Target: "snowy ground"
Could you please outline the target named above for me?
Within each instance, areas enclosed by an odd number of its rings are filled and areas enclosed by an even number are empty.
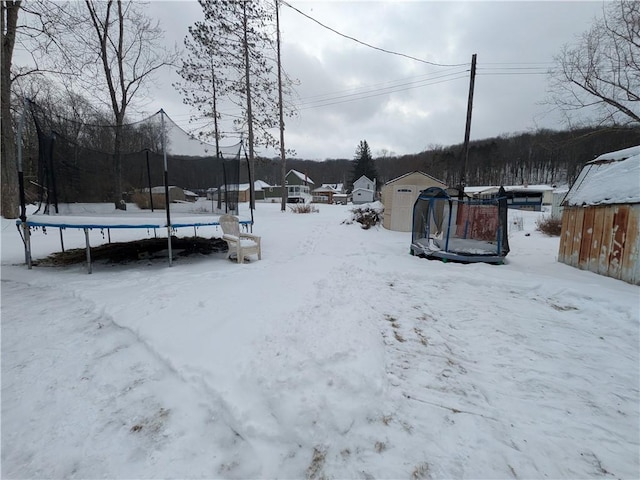
[[[519,478],[640,478],[640,417],[640,288],[556,263],[558,240],[535,232],[536,213],[509,212],[513,219],[522,218],[524,229],[510,232],[511,251],[505,266],[447,264],[409,256],[410,234],[343,224],[351,206],[320,206],[318,214],[281,213],[277,204],[258,204],[254,233],[263,236],[263,259],[243,265],[232,264],[223,254],[176,259],[170,268],[164,259],[121,265],[96,264],[89,276],[84,266],[25,268],[22,244],[13,221],[2,220],[2,351],[2,478]],[[34,258],[41,258],[60,249],[57,229],[34,233]],[[65,230],[65,248],[84,246],[84,234]],[[112,241],[147,237],[147,231],[111,231]],[[200,228],[200,236],[221,235],[214,227]],[[100,230],[91,231],[93,245],[104,241]]]

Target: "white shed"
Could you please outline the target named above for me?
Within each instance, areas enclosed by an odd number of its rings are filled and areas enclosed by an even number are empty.
[[[412,232],[412,225],[413,207],[421,191],[431,187],[435,187],[448,188],[445,183],[423,172],[415,171],[401,176],[389,181],[382,187],[381,196],[382,203],[384,204],[383,225],[385,228],[396,231],[408,232]]]

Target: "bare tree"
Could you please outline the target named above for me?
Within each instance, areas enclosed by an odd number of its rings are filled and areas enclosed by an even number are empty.
[[[632,0],[619,0],[605,5],[603,18],[596,20],[591,28],[581,36],[576,44],[564,46],[563,50],[555,59],[556,67],[550,71],[550,82],[549,86],[550,102],[565,112],[570,123],[576,111],[587,112],[597,115],[596,121],[601,124],[623,124],[640,122],[640,12],[640,3]]]
[[[256,145],[274,147],[279,145],[272,132],[278,125],[278,84],[274,69],[277,63],[272,55],[277,51],[274,39],[276,32],[273,23],[273,7],[261,1],[225,0],[199,0],[204,14],[204,20],[197,22],[189,29],[190,36],[184,41],[190,56],[183,62],[180,74],[187,84],[180,87],[185,95],[185,102],[197,108],[199,116],[213,118],[215,129],[218,118],[224,117],[214,105],[212,97],[215,86],[216,101],[221,99],[229,105],[238,109],[230,115],[236,128],[247,133],[249,152],[250,172],[254,171]],[[287,78],[284,92],[289,93],[291,83]],[[286,110],[289,116],[293,114],[293,110]]]
[[[6,218],[16,218],[18,214],[18,173],[16,161],[16,146],[11,111],[11,68],[15,43],[20,1],[7,1],[3,0],[1,5],[0,30],[2,49],[1,71],[0,75],[1,133],[1,177],[2,181],[1,190],[1,213]]]
[[[109,96],[109,102],[114,116],[116,128],[114,147],[114,201],[117,209],[121,205],[122,193],[121,135],[127,109],[136,95],[144,89],[155,73],[163,67],[175,64],[179,53],[161,50],[159,43],[162,38],[163,32],[157,22],[153,23],[133,2],[124,3],[120,0],[104,2],[92,0],[84,0],[93,29],[93,36],[86,36],[78,31],[74,32],[78,41],[84,40],[85,49],[82,58],[88,61],[80,63],[86,65],[97,56],[101,61],[101,72],[93,71],[89,81],[97,85],[105,85]]]
[[[112,146],[114,154],[112,197],[117,208],[121,206],[122,192],[122,169],[121,160],[122,130],[127,112],[142,99],[155,75],[163,67],[175,64],[178,57],[178,49],[166,50],[160,44],[164,33],[157,22],[144,15],[143,4],[136,2],[86,0],[82,2],[57,3],[44,0],[37,0],[41,7],[37,13],[42,22],[55,15],[55,35],[48,35],[31,49],[34,63],[40,70],[66,75],[61,82],[71,90],[91,92],[94,101],[107,107],[112,113],[115,132]]]
[[[16,105],[15,100],[23,96],[13,90],[18,81],[23,81],[23,85],[18,89],[24,91],[26,81],[37,76],[70,74],[61,68],[69,62],[57,62],[45,66],[38,59],[48,59],[55,50],[65,58],[67,49],[63,48],[59,35],[65,14],[63,5],[49,0],[32,0],[28,2],[2,0],[2,53],[1,94],[2,149],[2,214],[8,218],[17,216],[18,206],[18,192],[17,169],[15,150],[15,125],[16,111],[20,109],[22,104]],[[15,46],[30,55],[29,65],[16,62],[13,54]]]

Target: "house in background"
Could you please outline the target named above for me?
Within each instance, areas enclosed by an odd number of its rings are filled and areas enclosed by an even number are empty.
[[[640,145],[623,150],[601,155],[594,160],[586,164],[567,194],[563,203],[562,223],[558,261],[578,268],[625,281],[640,286]]]
[[[352,192],[351,192],[353,204],[359,204],[370,203],[375,201],[376,195],[376,180],[374,179],[372,180],[364,175],[357,179],[354,183]]]
[[[431,187],[438,187],[446,189],[447,185],[443,182],[423,172],[415,171],[396,178],[385,183],[381,191],[381,200],[384,205],[383,222],[383,226],[388,229],[396,231],[408,232],[412,232],[413,211],[414,205],[421,191]]]
[[[214,187],[211,187],[206,190],[206,196],[207,200],[216,200],[217,198],[217,196],[218,188]]]
[[[195,193],[189,190],[182,190],[184,191],[185,199],[186,201],[191,202],[195,202],[197,201],[199,197],[198,194]]]
[[[524,210],[538,211],[542,211],[542,205],[551,205],[553,200],[553,193],[554,187],[546,185],[528,185],[519,185],[503,186],[506,194],[508,208]],[[464,193],[474,198],[486,199],[495,198],[501,186],[468,186],[464,188]]]
[[[132,200],[140,209],[164,209],[166,203],[165,190],[165,186],[158,186],[150,188],[145,188],[132,194]],[[184,202],[188,200],[183,189],[177,186],[168,186],[167,188],[169,196],[169,203]]]
[[[287,192],[287,203],[310,203],[312,200],[312,196],[310,192],[311,187],[315,185],[312,179],[305,174],[292,169],[285,175],[285,179]],[[277,202],[281,201],[282,195],[282,186],[271,186],[265,190],[265,196],[264,200],[268,202]]]
[[[337,196],[344,194],[343,184],[322,184],[321,186],[311,191],[313,198],[313,203],[322,203],[331,204],[335,203],[334,196],[339,195]]]
[[[261,201],[265,200],[265,192],[270,188],[269,184],[261,180],[255,180],[254,185],[255,201]],[[239,184],[237,188],[237,201],[241,203],[248,202],[250,201],[250,183],[245,183],[243,184]],[[219,189],[211,188],[207,190],[207,200],[218,200],[218,194],[222,195],[222,199],[224,202],[225,194],[225,187],[223,184]],[[232,195],[235,187],[231,185],[230,192]]]

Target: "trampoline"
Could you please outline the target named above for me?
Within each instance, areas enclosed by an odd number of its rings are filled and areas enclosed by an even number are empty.
[[[25,247],[25,263],[31,268],[31,229],[56,228],[60,230],[61,247],[64,252],[63,230],[79,229],[85,232],[88,270],[91,274],[89,231],[96,229],[107,233],[109,243],[112,229],[140,229],[153,230],[154,236],[166,231],[169,266],[172,260],[171,239],[178,229],[192,227],[197,234],[197,227],[219,226],[219,215],[231,213],[240,217],[240,222],[247,231],[253,227],[253,208],[243,218],[239,216],[238,187],[241,180],[241,163],[242,141],[227,147],[209,144],[193,137],[172,121],[163,110],[142,121],[120,126],[82,123],[62,118],[27,99],[19,127],[18,158],[18,173],[21,213],[16,223]],[[251,180],[252,174],[247,161],[247,171],[242,180]]]
[[[108,216],[104,215],[83,216],[69,215],[52,215],[36,214],[27,216],[25,220],[17,219],[16,225],[22,236],[25,247],[25,262],[30,269],[32,264],[31,253],[31,230],[39,228],[55,228],[59,229],[61,249],[65,250],[64,244],[63,231],[67,229],[78,229],[84,231],[87,269],[88,273],[92,273],[91,248],[89,232],[96,229],[107,233],[108,242],[111,243],[111,229],[137,229],[154,230],[154,237],[158,230],[168,232],[167,246],[169,266],[172,262],[172,248],[171,241],[172,233],[179,228],[192,227],[195,235],[197,227],[219,226],[219,215],[205,216],[201,214],[195,215],[174,215],[170,224],[161,213],[155,215],[127,213],[123,215]],[[251,219],[240,219],[240,224],[249,231],[253,223]]]
[[[414,205],[411,254],[426,258],[467,263],[480,262],[498,264],[502,264],[509,251],[507,225],[507,205],[503,187],[496,196],[485,199],[472,198],[463,194],[457,189],[444,189],[437,187],[431,187],[421,192]]]

